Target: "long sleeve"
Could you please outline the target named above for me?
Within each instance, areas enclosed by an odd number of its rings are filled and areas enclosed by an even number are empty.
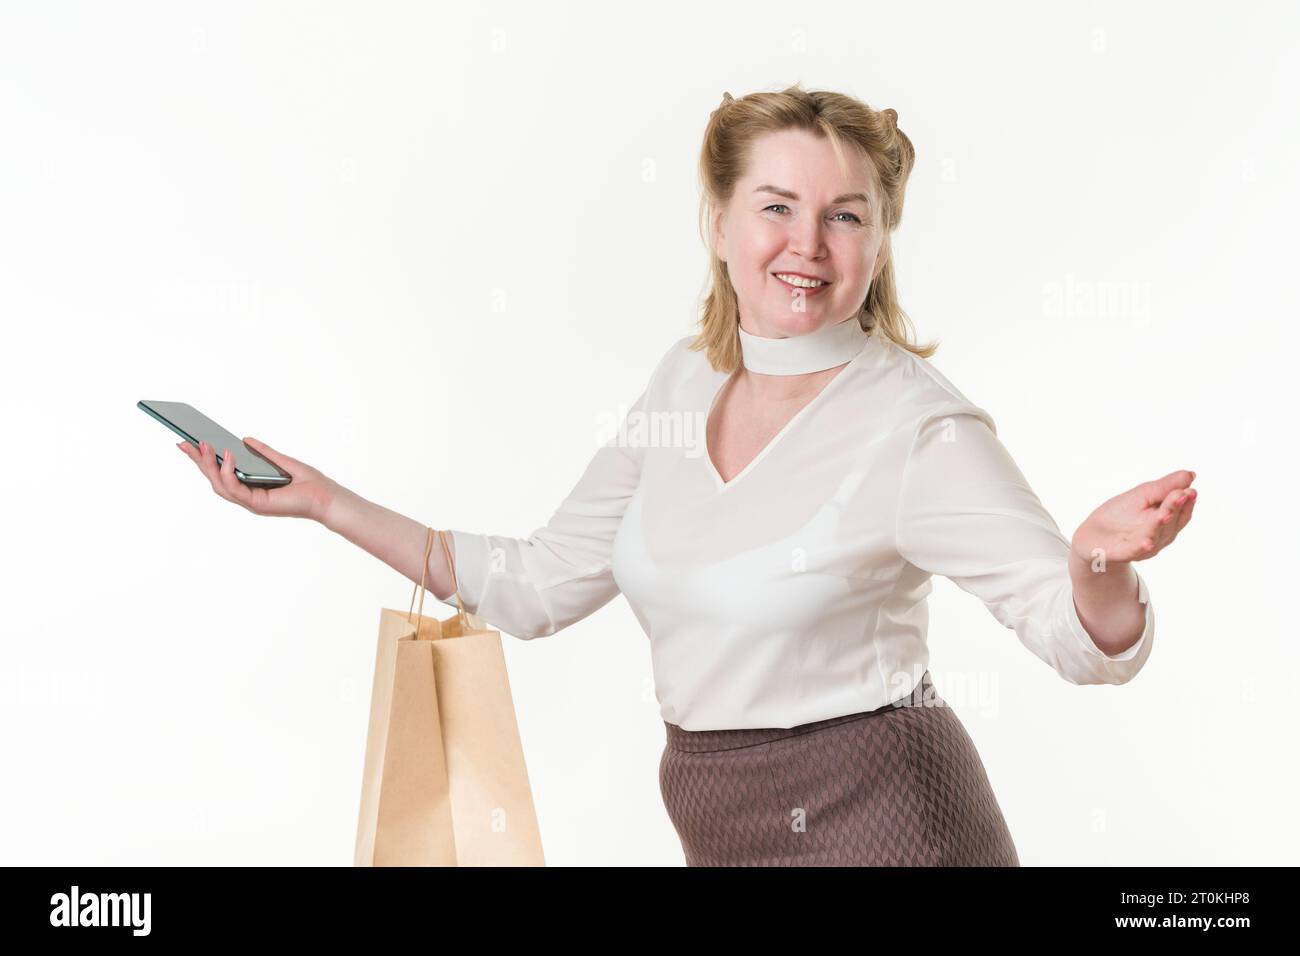
[[[972,405],[955,402],[928,409],[916,428],[902,473],[895,539],[899,555],[919,569],[948,577],[964,590],[978,597],[1001,624],[1015,631],[1020,641],[1066,680],[1076,684],[1125,684],[1141,669],[1150,654],[1154,632],[1154,613],[1144,580],[1138,575],[1138,596],[1145,608],[1145,628],[1138,642],[1118,655],[1108,655],[1099,649],[1081,622],[1074,603],[1068,562],[1070,545],[998,438],[991,415]]]
[[[464,608],[499,630],[521,639],[549,636],[595,612],[620,593],[612,572],[612,546],[629,500],[639,484],[645,448],[627,438],[628,422],[645,413],[647,401],[655,376],[629,410],[616,435],[596,451],[579,480],[544,525],[522,538],[449,529],[454,541],[457,576]],[[443,603],[459,605],[453,593]]]

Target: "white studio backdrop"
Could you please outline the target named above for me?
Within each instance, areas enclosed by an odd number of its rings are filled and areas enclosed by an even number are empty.
[[[412,583],[318,524],[256,517],[218,498],[161,427],[134,406],[142,398],[182,401],[315,466],[365,497],[430,525],[525,536],[547,520],[670,343],[692,332],[707,262],[697,228],[697,157],[705,121],[722,97],[801,82],[895,108],[919,155],[895,245],[901,298],[922,340],[941,339],[934,365],[997,420],[1000,436],[1067,536],[1103,500],[1179,467],[1197,470],[1195,519],[1170,549],[1140,566],[1157,609],[1155,651],[1130,685],[1079,687],[1061,680],[969,595],[938,578],[931,601],[931,672],[978,745],[1024,864],[1294,864],[1293,674],[1299,654],[1286,603],[1293,593],[1295,421],[1281,393],[1293,384],[1300,143],[1296,6],[1246,2],[1227,18],[1211,3],[655,4],[181,4],[7,3],[0,16],[0,272],[4,617],[0,662],[0,864],[351,864],[379,609],[408,607]],[[622,597],[566,631],[528,643],[505,636],[505,648],[548,864],[681,865],[683,858],[658,788],[662,733],[645,636]]]

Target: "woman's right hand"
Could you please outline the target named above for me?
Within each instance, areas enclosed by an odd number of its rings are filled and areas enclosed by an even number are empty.
[[[244,438],[243,442],[253,451],[289,474],[293,480],[288,485],[268,488],[247,486],[234,473],[234,453],[223,449],[223,462],[218,466],[214,449],[201,442],[201,448],[196,448],[188,441],[178,442],[178,447],[193,460],[220,497],[233,502],[258,515],[300,517],[323,521],[328,505],[341,490],[340,486],[309,465],[280,453],[254,438]]]

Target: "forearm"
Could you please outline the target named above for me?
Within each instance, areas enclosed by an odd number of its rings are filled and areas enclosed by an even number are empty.
[[[1137,575],[1129,562],[1107,563],[1104,571],[1093,570],[1091,564],[1071,551],[1069,565],[1074,601],[1080,620],[1098,647],[1106,654],[1118,654],[1132,646],[1141,638],[1145,624],[1145,608],[1139,600]]]
[[[425,550],[428,542],[428,526],[369,501],[341,487],[325,509],[322,524],[393,568],[415,584],[419,584],[422,576]],[[443,548],[435,529],[424,582],[425,588],[441,601],[450,597],[453,587]],[[448,535],[448,546],[455,558],[454,542]]]

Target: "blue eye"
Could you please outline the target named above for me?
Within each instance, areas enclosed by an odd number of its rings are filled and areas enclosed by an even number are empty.
[[[836,216],[848,216],[855,222],[861,225],[862,221],[857,215],[850,212],[837,213]],[[778,208],[789,209],[785,204],[773,204],[764,208],[764,211],[772,210]]]

